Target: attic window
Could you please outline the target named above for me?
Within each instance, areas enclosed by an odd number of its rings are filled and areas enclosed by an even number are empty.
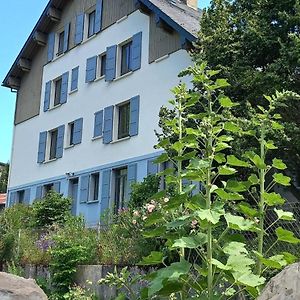
[[[61,55],[63,53],[64,43],[64,37],[65,33],[64,31],[60,33],[59,32],[58,41],[58,50],[57,55]]]
[[[88,28],[88,38],[95,34],[95,11],[93,11],[89,14],[88,19],[88,23],[89,21]]]

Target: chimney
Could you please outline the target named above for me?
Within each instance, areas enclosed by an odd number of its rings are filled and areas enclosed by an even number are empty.
[[[184,3],[188,6],[196,10],[198,10],[198,0],[183,0]]]

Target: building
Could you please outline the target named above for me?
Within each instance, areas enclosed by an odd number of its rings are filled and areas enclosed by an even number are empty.
[[[157,141],[154,130],[158,128],[159,110],[171,97],[170,89],[180,82],[176,74],[191,64],[188,51],[199,29],[199,13],[196,0],[50,0],[28,39],[3,82],[3,85],[17,91],[13,144],[8,192],[9,205],[16,203],[30,203],[43,197],[48,190],[53,189],[73,199],[73,212],[78,215],[83,214],[90,225],[97,224],[101,213],[112,207],[122,207],[128,196],[131,182],[142,181],[147,174],[156,173],[159,167],[152,162],[161,153],[153,148]]]

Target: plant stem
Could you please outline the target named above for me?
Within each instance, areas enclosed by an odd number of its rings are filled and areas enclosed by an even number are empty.
[[[213,295],[213,276],[212,253],[212,247],[213,247],[212,243],[213,239],[212,234],[212,225],[209,221],[208,223],[207,232],[207,237],[208,241],[207,246],[207,254],[208,274],[207,278],[208,290],[208,299],[212,299]],[[206,209],[211,209],[211,201],[212,203],[211,194],[211,183],[212,185],[211,178],[212,159],[211,156],[212,156],[213,140],[212,131],[210,127],[208,134],[207,149],[207,157],[209,161],[210,161],[209,166],[207,169],[207,175],[206,182],[207,186],[206,193]],[[208,94],[208,113],[210,118],[212,114],[212,105],[211,96],[212,95]]]
[[[258,234],[258,251],[262,256],[263,254],[264,232],[264,214],[265,204],[264,200],[265,184],[265,169],[261,168],[259,171],[260,189],[259,213],[259,226],[260,230]],[[265,162],[265,125],[266,124],[262,123],[260,141],[260,157],[263,162]],[[262,262],[259,260],[257,264],[257,274],[260,275],[262,271]]]

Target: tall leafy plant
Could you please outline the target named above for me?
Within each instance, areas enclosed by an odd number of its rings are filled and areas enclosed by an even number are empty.
[[[175,195],[166,199],[166,192],[160,192],[156,196],[160,201],[162,210],[153,212],[145,224],[144,236],[164,240],[167,248],[175,253],[172,264],[163,251],[153,252],[140,263],[144,265],[156,265],[161,267],[147,277],[149,285],[140,292],[139,299],[151,299],[157,297],[171,296],[176,299],[188,299],[192,296],[198,299],[230,299],[239,294],[245,293],[256,298],[265,281],[264,272],[270,269],[279,269],[293,261],[294,257],[286,252],[268,256],[273,244],[267,248],[265,241],[266,231],[275,226],[276,242],[296,243],[300,241],[293,233],[277,225],[279,221],[293,221],[292,213],[284,211],[278,207],[284,203],[284,198],[272,191],[275,184],[287,186],[291,180],[281,172],[286,166],[280,159],[274,158],[271,166],[267,164],[268,152],[276,148],[275,142],[268,140],[269,130],[275,131],[284,129],[280,123],[280,115],[274,112],[277,104],[287,97],[287,93],[278,93],[272,97],[265,97],[268,102],[267,108],[259,107],[259,114],[253,109],[252,119],[246,120],[235,118],[233,112],[237,104],[224,94],[224,89],[229,86],[225,79],[214,79],[219,72],[207,69],[206,63],[189,68],[180,75],[192,76],[193,89],[189,90],[183,82],[173,90],[175,97],[170,102],[176,117],[172,119],[161,119],[161,125],[171,133],[171,138],[166,137],[161,139],[158,146],[166,150],[157,160],[157,164],[171,160],[173,167],[162,172],[167,185],[177,186]],[[257,146],[246,151],[241,157],[235,156],[232,148],[237,135],[245,135],[253,139]],[[273,208],[279,218],[272,224],[265,224],[266,209]],[[254,240],[251,244],[245,243],[245,233],[252,235]],[[197,113],[190,113],[190,107],[200,107]],[[273,172],[271,181],[266,178]],[[240,174],[249,174],[243,179]],[[174,143],[174,136],[178,137]]]

